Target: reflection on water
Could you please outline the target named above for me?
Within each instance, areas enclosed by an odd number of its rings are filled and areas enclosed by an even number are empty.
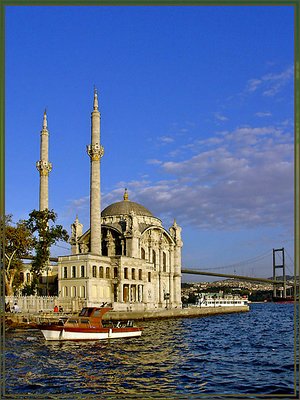
[[[6,387],[8,393],[68,393],[95,394],[104,396],[116,394],[164,394],[239,393],[293,393],[293,306],[274,304],[253,305],[251,310],[248,314],[224,315],[202,318],[149,321],[142,324],[145,328],[142,336],[138,338],[80,342],[45,342],[39,331],[7,333],[6,342]]]

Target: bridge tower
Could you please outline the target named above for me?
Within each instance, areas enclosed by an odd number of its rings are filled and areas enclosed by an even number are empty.
[[[284,248],[279,248],[281,249],[273,249],[273,280],[276,280],[277,276],[276,275],[276,270],[280,268],[281,270],[282,268],[283,282],[283,291],[280,291],[280,297],[286,298],[286,283],[285,262],[285,257]],[[277,285],[275,284],[274,283],[273,296],[276,297],[277,291]],[[276,255],[281,253],[281,257]],[[280,261],[280,263],[277,262]]]

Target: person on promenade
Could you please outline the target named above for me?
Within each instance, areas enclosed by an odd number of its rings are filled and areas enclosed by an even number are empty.
[[[18,313],[19,311],[20,313],[20,308],[16,302],[15,302],[12,308],[12,312]]]

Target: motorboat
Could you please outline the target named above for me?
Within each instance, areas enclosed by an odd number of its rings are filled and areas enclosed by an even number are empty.
[[[76,340],[98,340],[105,339],[128,338],[141,336],[143,328],[134,326],[133,321],[122,321],[112,322],[104,320],[102,318],[104,314],[112,310],[112,307],[84,307],[81,311],[78,316],[72,316],[63,321],[62,319],[59,321],[50,323],[44,322],[38,325],[45,339],[49,341]]]

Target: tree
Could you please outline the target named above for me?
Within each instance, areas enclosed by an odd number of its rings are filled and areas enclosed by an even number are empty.
[[[0,220],[1,237],[4,238],[5,253],[4,254],[5,258],[4,263],[4,278],[6,295],[13,295],[14,291],[21,283],[20,279],[18,279],[22,268],[22,258],[29,255],[30,250],[33,248],[34,242],[33,235],[27,227],[25,221],[20,220],[13,227],[12,215],[8,215]]]
[[[41,211],[34,210],[29,214],[29,218],[26,222],[26,227],[33,233],[39,235],[34,238],[35,257],[33,257],[32,268],[32,272],[34,276],[34,279],[40,276],[42,272],[48,265],[50,254],[50,247],[61,240],[66,242],[69,240],[69,236],[66,230],[60,225],[55,225],[57,214],[52,210],[45,209]]]

